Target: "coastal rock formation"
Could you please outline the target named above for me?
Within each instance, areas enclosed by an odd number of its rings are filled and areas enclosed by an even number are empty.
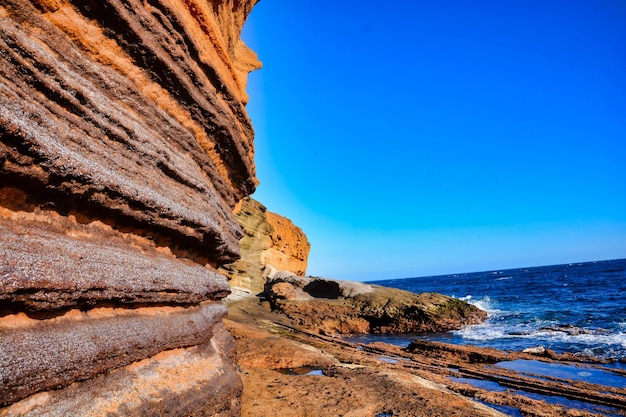
[[[241,259],[233,263],[224,266],[220,271],[229,277],[231,286],[243,288],[256,294],[263,291],[266,277],[271,270],[288,271],[297,275],[305,275],[310,245],[303,231],[289,220],[277,214],[267,211],[266,207],[252,198],[244,198],[235,210],[238,221],[244,231],[244,237],[240,240],[241,250]]]
[[[271,226],[273,231],[271,235],[272,244],[262,255],[261,261],[267,266],[270,266],[279,271],[288,271],[298,275],[306,275],[307,263],[310,248],[310,244],[301,228],[294,225],[292,221],[280,215],[268,211],[266,213],[267,223]]]
[[[242,231],[232,210],[241,199],[253,192],[257,184],[253,159],[253,129],[245,110],[247,73],[261,65],[240,39],[241,29],[256,0],[157,0],[153,1],[5,0],[0,5],[0,403],[0,415],[239,415],[241,382],[232,365],[232,340],[220,321],[227,311],[221,301],[229,292],[228,282],[217,268],[238,258]]]
[[[229,316],[224,320],[226,328],[235,336],[237,362],[241,369],[243,382],[242,415],[248,417],[280,416],[285,417],[330,416],[390,416],[399,417],[432,416],[501,417],[513,415],[556,417],[623,415],[626,411],[626,372],[618,366],[605,364],[610,362],[591,357],[570,355],[540,356],[526,353],[436,342],[420,339],[405,348],[380,342],[358,343],[309,331],[294,324],[283,314],[271,310],[254,296],[229,302]]]
[[[304,233],[289,220],[268,211],[265,206],[251,198],[244,198],[236,209],[237,218],[244,231],[244,236],[241,240],[241,259],[219,270],[229,277],[231,286],[246,290],[254,294],[260,294],[268,300],[272,309],[289,317],[296,324],[325,334],[338,334],[445,331],[480,322],[486,318],[486,313],[460,300],[435,293],[416,294],[405,291],[360,283],[308,277],[304,276],[310,246]]]
[[[272,309],[285,315],[299,326],[325,334],[384,333],[411,332],[441,332],[459,328],[465,325],[481,323],[488,315],[483,311],[458,299],[435,293],[415,293],[363,283],[297,276],[286,272],[275,272],[268,280],[265,287],[265,294]]]

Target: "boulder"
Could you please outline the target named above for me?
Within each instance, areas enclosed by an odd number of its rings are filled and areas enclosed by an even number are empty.
[[[272,309],[285,315],[295,323],[311,330],[330,335],[359,333],[440,332],[458,329],[466,325],[480,323],[487,317],[487,313],[459,299],[435,293],[416,293],[357,282],[298,276],[283,271],[272,273],[265,286],[265,293]]]
[[[539,345],[539,346],[527,348],[522,350],[523,353],[527,353],[541,356],[546,354],[546,348],[543,346]]]
[[[291,300],[303,299],[298,293],[296,289],[292,284],[285,282],[279,282],[272,286],[268,292],[267,297],[274,303],[280,300],[286,300],[293,301]]]

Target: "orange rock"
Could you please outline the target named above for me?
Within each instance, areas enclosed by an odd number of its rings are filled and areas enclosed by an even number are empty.
[[[126,230],[131,228],[154,239],[160,246],[178,246],[185,250],[194,250],[214,266],[237,259],[241,233],[232,211],[237,201],[253,192],[257,183],[253,158],[253,130],[245,109],[245,71],[260,67],[238,39],[245,19],[256,0],[216,2],[215,7],[209,2],[170,0],[148,3],[136,0],[94,2],[6,0],[1,7],[0,77],[3,89],[0,98],[0,154],[2,183],[26,187],[29,195],[45,196],[40,204],[57,204],[61,210],[81,212],[89,220],[107,218]]]
[[[240,240],[241,254],[241,259],[233,263],[224,266],[220,271],[229,277],[231,286],[248,289],[254,293],[259,293],[264,290],[265,278],[271,269],[282,271],[288,271],[295,274],[302,275],[306,272],[310,245],[303,231],[289,220],[277,214],[267,211],[266,207],[252,198],[245,198],[238,205],[235,210],[238,221],[244,231],[244,237]]]
[[[227,311],[221,300],[229,293],[228,281],[216,269],[239,258],[242,231],[233,211],[237,202],[255,191],[254,132],[245,109],[247,74],[261,65],[239,37],[245,21],[257,0],[97,0],[2,0],[0,10],[0,415],[205,415],[240,416],[241,381],[232,364],[232,343],[220,320]]]
[[[266,213],[267,222],[273,229],[271,235],[272,243],[271,247],[266,250],[263,256],[265,265],[270,265],[277,270],[289,271],[297,275],[306,275],[307,261],[310,249],[310,244],[301,228],[297,227],[288,219],[280,215],[270,212]]]

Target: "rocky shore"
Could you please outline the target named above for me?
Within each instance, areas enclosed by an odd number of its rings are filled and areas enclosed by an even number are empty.
[[[603,364],[586,364],[592,368],[577,369],[574,365],[591,359],[559,354],[539,346],[524,352],[504,352],[493,349],[458,346],[417,340],[405,348],[381,343],[362,344],[350,343],[343,337],[349,334],[445,331],[479,323],[486,318],[486,313],[460,300],[435,293],[418,294],[362,283],[303,276],[309,247],[301,230],[288,221],[272,225],[267,220],[269,212],[257,201],[245,199],[236,215],[246,235],[242,240],[242,259],[223,268],[231,279],[231,294],[226,300],[229,313],[224,325],[235,336],[236,362],[243,382],[242,417],[275,415],[291,417],[318,416],[388,417],[409,416],[588,416],[625,415],[626,389],[587,382],[517,371],[499,365],[517,361],[540,369],[555,366],[565,366],[582,373],[605,372],[619,377],[620,371],[603,369]],[[281,259],[301,260],[286,265]]]
[[[240,38],[244,22],[258,0],[123,0],[3,0],[0,6],[0,382],[0,416],[354,416],[501,416],[495,407],[532,416],[591,416],[593,412],[552,404],[520,392],[555,395],[592,404],[617,415],[626,415],[626,389],[522,374],[494,365],[513,359],[539,359],[551,364],[571,359],[538,348],[534,353],[512,353],[420,342],[403,349],[379,343],[360,346],[340,338],[347,333],[444,331],[482,322],[487,314],[457,299],[433,293],[417,294],[364,284],[305,277],[309,244],[301,229],[248,197],[256,188],[253,129],[245,109],[247,74],[261,64]],[[469,379],[491,382],[505,391],[477,386]]]
[[[481,323],[488,314],[475,307],[460,300],[437,293],[425,293],[417,294],[406,291],[361,283],[309,277],[302,277],[286,271],[270,273],[266,283],[264,295],[267,299],[272,310],[280,313],[304,328],[324,334],[331,335],[365,333],[436,332],[458,329],[465,325]]]
[[[227,299],[229,314],[225,320],[226,328],[235,336],[236,360],[243,383],[242,417],[276,415],[290,417],[318,416],[371,417],[448,416],[494,416],[515,415],[548,417],[557,416],[587,416],[626,415],[626,387],[612,387],[576,380],[548,377],[539,377],[496,366],[516,360],[572,366],[586,359],[577,357],[558,355],[548,350],[539,350],[535,353],[504,352],[493,349],[457,346],[431,342],[416,342],[405,349],[384,343],[354,344],[340,338],[321,334],[309,326],[304,327],[282,312],[272,311],[271,303],[249,294]],[[586,363],[584,371],[597,370],[609,372],[602,364]],[[562,398],[565,404],[553,403],[550,398]]]

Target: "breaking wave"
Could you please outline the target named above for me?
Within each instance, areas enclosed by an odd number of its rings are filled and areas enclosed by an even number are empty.
[[[456,297],[487,312],[488,316],[484,323],[466,327],[460,330],[443,334],[428,335],[423,338],[454,343],[491,347],[506,350],[519,350],[540,345],[556,351],[626,360],[626,308],[622,298],[626,290],[626,259],[618,260],[558,265],[394,280],[378,281],[380,285],[399,288],[415,292],[436,292]]]

